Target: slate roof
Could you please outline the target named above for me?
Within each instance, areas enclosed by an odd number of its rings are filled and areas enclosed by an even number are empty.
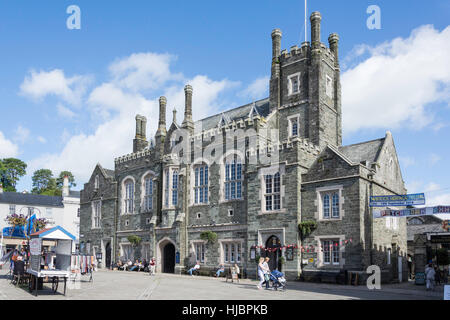
[[[380,139],[374,140],[360,143],[346,146],[342,146],[337,149],[354,163],[357,164],[361,163],[363,161],[368,161],[369,163],[376,162],[380,151],[384,143],[385,137]]]
[[[69,193],[69,197],[76,198],[80,198],[80,191],[74,191],[70,190]]]
[[[114,177],[115,173],[115,171],[113,170],[107,169],[103,169],[108,176],[110,177]]]
[[[445,232],[442,228],[442,224],[423,224],[419,225],[408,225],[407,228],[407,241],[414,241],[414,235],[417,234],[432,233],[441,232]]]
[[[228,110],[212,116],[199,120],[194,123],[195,126],[200,128],[203,130],[208,130],[217,127],[223,116],[227,122],[238,121],[241,119],[246,119],[255,105],[256,109],[260,116],[266,117],[270,114],[269,101],[269,97],[243,106]]]
[[[28,194],[12,192],[5,192],[0,194],[0,203],[12,204],[21,205],[46,206],[51,207],[63,207],[62,201],[64,199],[60,196],[49,196],[32,194]]]

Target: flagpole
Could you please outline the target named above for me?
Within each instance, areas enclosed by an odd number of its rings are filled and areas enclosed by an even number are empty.
[[[305,0],[305,42],[307,42],[307,0]]]

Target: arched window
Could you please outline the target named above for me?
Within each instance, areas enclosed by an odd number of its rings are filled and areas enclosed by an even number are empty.
[[[178,204],[178,170],[174,170],[172,176],[172,205],[175,206]]]
[[[224,183],[225,191],[225,200],[229,200],[238,199],[242,198],[242,164],[235,160],[231,161],[227,161],[225,165],[225,185]]]
[[[179,169],[175,168],[168,168],[164,170],[164,190],[163,195],[164,201],[163,203],[165,208],[171,208],[178,205],[178,198],[179,176]]]
[[[151,175],[147,175],[144,181],[145,194],[144,199],[144,207],[145,211],[149,211],[153,209],[153,178]]]
[[[125,208],[124,213],[127,214],[132,214],[134,211],[134,181],[133,181],[130,179],[125,182]]]

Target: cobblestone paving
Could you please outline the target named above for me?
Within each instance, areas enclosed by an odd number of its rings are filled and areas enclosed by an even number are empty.
[[[0,300],[78,300],[82,299],[133,300],[252,300],[278,299],[283,300],[346,300],[350,299],[391,300],[415,300],[419,299],[434,300],[441,300],[443,296],[443,286],[436,288],[434,292],[427,292],[423,286],[416,286],[411,283],[382,286],[382,290],[372,291],[363,286],[347,286],[324,284],[293,282],[288,282],[288,290],[284,292],[260,290],[256,288],[257,281],[244,279],[237,283],[226,282],[223,278],[218,279],[214,278],[179,275],[159,274],[152,277],[145,273],[117,271],[101,271],[94,273],[93,282],[88,282],[89,278],[85,275],[77,284],[77,288],[68,287],[66,296],[62,295],[64,284],[60,283],[57,294],[52,294],[50,284],[44,284],[44,290],[39,292],[38,298],[29,293],[26,287],[14,287],[5,274],[5,270],[0,270]]]

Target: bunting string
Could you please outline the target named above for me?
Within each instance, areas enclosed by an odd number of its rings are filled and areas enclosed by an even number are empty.
[[[255,249],[260,249],[261,251],[270,252],[272,253],[278,251],[283,251],[289,249],[298,250],[302,252],[302,253],[307,252],[307,253],[311,252],[315,252],[318,250],[317,249],[322,252],[325,250],[327,251],[331,251],[334,247],[338,247],[338,246],[342,247],[347,245],[353,243],[352,239],[347,239],[349,240],[334,241],[327,246],[325,247],[319,245],[319,246],[310,245],[306,246],[299,246],[295,244],[291,244],[277,247],[265,247],[261,245],[254,245],[250,248]]]

